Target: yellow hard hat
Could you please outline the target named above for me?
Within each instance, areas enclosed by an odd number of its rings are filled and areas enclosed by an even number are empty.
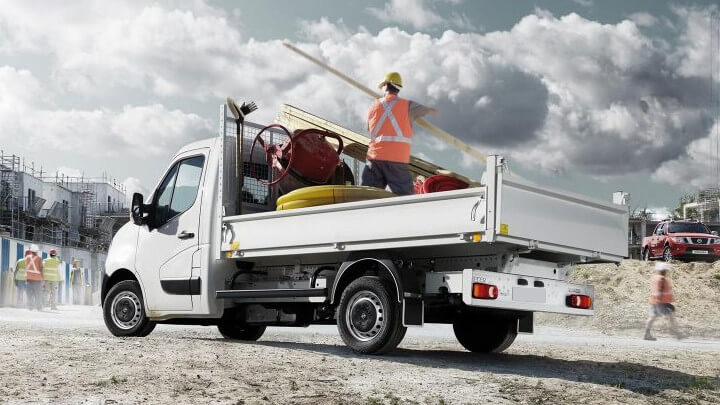
[[[390,72],[385,75],[384,80],[377,87],[381,88],[386,84],[391,84],[396,87],[401,88],[402,86],[402,79],[401,75],[397,72]]]

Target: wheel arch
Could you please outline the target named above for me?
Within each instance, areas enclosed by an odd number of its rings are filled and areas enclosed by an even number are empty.
[[[106,273],[103,273],[103,277],[101,289],[101,293],[100,302],[102,308],[106,297],[110,289],[119,282],[129,280],[133,281],[137,281],[140,286],[141,291],[143,291],[142,285],[139,280],[135,273],[128,269],[123,268],[115,270],[109,277]],[[143,296],[144,299],[144,293]]]
[[[402,302],[404,292],[403,288],[401,275],[392,260],[370,257],[366,257],[352,261],[344,262],[341,266],[334,280],[330,295],[330,304],[336,304],[344,290],[353,280],[366,275],[386,276],[386,278],[392,281],[396,291],[396,298],[398,302]]]

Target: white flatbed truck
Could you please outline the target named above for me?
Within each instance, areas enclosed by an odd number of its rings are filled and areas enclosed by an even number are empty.
[[[166,173],[146,202],[140,194],[133,195],[132,220],[120,229],[110,245],[101,292],[105,322],[110,332],[118,336],[146,336],[159,323],[216,325],[225,338],[257,341],[268,326],[306,326],[314,324],[336,324],[343,341],[358,353],[382,353],[394,349],[403,338],[407,327],[432,323],[452,323],[459,342],[472,352],[499,352],[510,346],[518,332],[533,332],[533,312],[593,315],[594,287],[566,281],[575,263],[620,262],[627,254],[627,208],[519,180],[507,174],[502,156],[488,156],[483,185],[460,190],[327,205],[284,211],[271,210],[274,195],[269,190],[238,201],[237,153],[234,122],[223,106],[219,136],[184,146],[173,158]]]

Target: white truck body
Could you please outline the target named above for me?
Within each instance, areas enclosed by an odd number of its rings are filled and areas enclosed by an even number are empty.
[[[220,133],[217,137],[185,146],[175,155],[168,169],[170,176],[175,170],[177,189],[188,196],[197,176],[196,198],[178,203],[185,209],[157,226],[129,222],[117,233],[109,250],[102,299],[118,280],[136,279],[141,287],[145,313],[151,321],[214,323],[230,308],[249,305],[246,318],[269,324],[293,324],[292,317],[273,323],[294,305],[310,305],[332,313],[350,276],[363,263],[388,278],[403,309],[404,325],[421,325],[425,322],[445,322],[440,310],[433,310],[433,302],[441,301],[440,307],[477,307],[524,315],[542,311],[591,316],[593,309],[572,308],[568,303],[570,293],[593,297],[593,286],[572,284],[566,281],[574,264],[585,262],[620,262],[627,254],[627,207],[543,187],[507,175],[502,157],[489,156],[482,186],[460,190],[329,205],[285,211],[263,211],[257,199],[243,204],[243,215],[235,215],[237,188],[234,123],[223,107]],[[473,283],[487,283],[498,287],[496,299],[473,298]],[[147,201],[145,209],[153,209],[166,174]],[[263,202],[274,199],[273,190],[267,190]],[[327,314],[320,322],[335,322]],[[315,322],[306,319],[297,326]]]

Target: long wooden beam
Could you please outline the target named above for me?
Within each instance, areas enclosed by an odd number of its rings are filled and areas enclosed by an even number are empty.
[[[421,117],[414,120],[421,126],[425,128],[442,140],[463,152],[481,161],[486,161],[487,156],[456,137],[450,134]],[[382,97],[380,93],[374,91],[348,76],[318,59],[301,50],[289,43],[283,43],[284,46],[307,59],[326,70],[375,99]]]

